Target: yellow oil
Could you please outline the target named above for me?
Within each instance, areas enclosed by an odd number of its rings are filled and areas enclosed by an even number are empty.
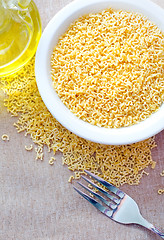
[[[32,0],[28,7],[28,11],[21,11],[13,9],[5,9],[5,12],[2,13],[5,14],[5,21],[1,21],[2,14],[0,14],[0,23],[3,23],[3,25],[0,25],[0,77],[5,76],[17,71],[23,66],[32,58],[36,51],[37,46],[41,35],[41,22],[38,10],[34,2]]]

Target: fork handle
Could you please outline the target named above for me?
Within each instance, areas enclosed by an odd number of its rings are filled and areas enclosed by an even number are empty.
[[[164,232],[162,232],[154,226],[152,226],[154,225],[150,223],[140,215],[140,220],[139,218],[138,224],[143,226],[148,229],[160,236],[160,237],[164,239]]]
[[[162,238],[164,239],[164,232],[163,234],[160,230],[153,226],[154,227],[149,228],[150,230],[158,235]]]

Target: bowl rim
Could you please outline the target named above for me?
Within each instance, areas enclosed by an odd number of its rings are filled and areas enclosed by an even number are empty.
[[[164,11],[161,7],[148,0],[127,0],[74,0],[59,11],[49,22],[42,35],[37,49],[35,61],[35,71],[37,86],[43,101],[52,115],[62,125],[67,129],[80,137],[90,141],[103,144],[116,145],[129,144],[141,141],[153,136],[164,129],[164,103],[158,111],[145,120],[131,126],[118,128],[106,128],[93,125],[80,119],[73,114],[62,102],[55,91],[52,85],[52,81],[50,73],[51,68],[50,63],[51,56],[55,40],[57,41],[60,35],[65,32],[70,23],[72,18],[77,19],[82,8],[84,12],[86,8],[97,6],[94,4],[109,4],[110,6],[113,4],[132,6],[136,7],[150,14],[149,19],[152,15],[154,20],[156,19],[159,25],[164,29],[164,21],[163,17]],[[65,23],[64,29],[60,27]]]

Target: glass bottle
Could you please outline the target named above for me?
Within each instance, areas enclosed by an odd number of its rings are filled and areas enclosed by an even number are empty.
[[[34,56],[41,34],[41,22],[38,10],[35,4],[32,0],[0,0],[0,77],[5,76],[17,71],[23,66]]]

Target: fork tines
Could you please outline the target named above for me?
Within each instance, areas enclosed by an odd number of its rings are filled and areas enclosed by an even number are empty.
[[[111,219],[117,222],[124,224],[138,224],[144,227],[145,227],[158,235],[162,238],[164,239],[164,233],[155,227],[145,219],[142,216],[139,210],[139,208],[136,202],[129,196],[111,184],[107,182],[101,178],[88,171],[85,171],[89,177],[86,177],[82,176],[83,180],[89,184],[96,190],[94,191],[87,186],[79,182],[78,182],[80,186],[93,195],[95,198],[92,197],[83,192],[75,187],[74,188],[79,194],[87,200],[95,207],[101,212],[107,216]],[[105,191],[103,187],[98,186],[101,185],[105,186]],[[97,184],[98,181],[98,185],[93,182],[95,179]],[[91,177],[94,180],[92,181],[91,182]]]
[[[87,200],[99,210],[106,215],[111,218],[113,214],[117,208],[121,200],[125,195],[126,194],[111,184],[107,182],[101,178],[90,172],[86,170],[85,171],[88,176],[92,177],[95,180],[107,188],[110,191],[106,191],[102,188],[89,179],[83,176],[82,177],[85,181],[91,185],[101,193],[101,195],[96,192],[90,189],[90,188],[79,182],[78,183],[78,184],[94,196],[98,199],[103,203],[109,207],[107,208],[105,207],[97,201],[92,197],[83,192],[75,187],[74,188],[79,194]],[[106,195],[104,196],[107,198],[105,198],[102,195]]]

